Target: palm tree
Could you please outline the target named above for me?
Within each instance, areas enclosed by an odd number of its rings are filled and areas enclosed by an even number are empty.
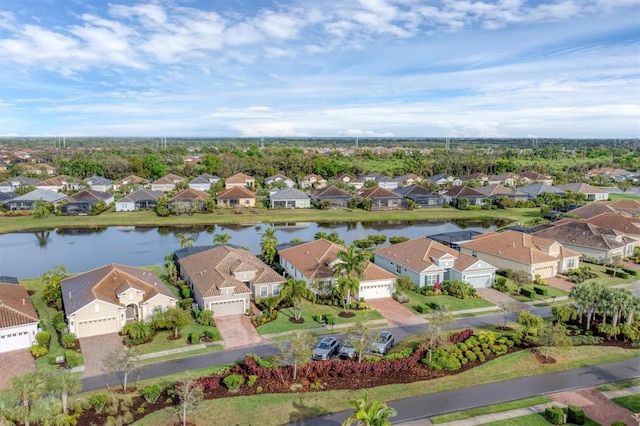
[[[300,320],[302,312],[303,297],[311,300],[315,299],[315,295],[307,286],[305,280],[296,280],[290,277],[283,283],[280,295],[281,298],[291,298],[293,305],[294,320]]]
[[[358,251],[355,245],[350,245],[346,251],[341,251],[337,253],[338,262],[333,265],[332,270],[335,276],[339,276],[343,278],[348,278],[353,280],[355,282],[351,282],[342,284],[345,291],[346,301],[347,305],[351,303],[351,294],[358,292],[360,285],[360,279],[364,278],[364,273],[366,265],[367,259],[361,251]]]
[[[351,303],[351,294],[354,293],[354,294],[358,292],[360,287],[360,283],[358,279],[354,277],[340,277],[337,282],[337,291],[340,296],[343,300],[343,306],[345,314],[349,310]]]
[[[10,388],[21,401],[22,405],[20,411],[22,412],[25,426],[30,426],[30,406],[33,401],[38,399],[46,390],[45,382],[41,374],[37,372],[29,372],[22,375],[13,377],[10,382]]]
[[[62,411],[65,415],[68,411],[68,396],[73,394],[79,392],[81,388],[80,375],[68,372],[54,373],[49,377],[48,384],[54,394],[59,394],[61,399]]]
[[[176,236],[180,241],[180,247],[182,248],[189,247],[193,247],[195,240],[194,236],[189,236],[182,233],[177,233]]]
[[[264,262],[270,265],[272,265],[275,259],[277,252],[277,247],[278,241],[275,235],[275,228],[271,227],[266,228],[265,232],[261,234],[261,257]]]
[[[350,400],[349,403],[354,409],[354,413],[345,420],[342,426],[350,426],[354,424],[357,426],[389,426],[392,424],[388,419],[397,415],[396,410],[387,406],[385,402],[375,401],[368,403],[366,394],[365,397]]]
[[[36,218],[40,219],[48,217],[48,216],[51,212],[50,208],[48,203],[40,199],[41,200],[36,200],[34,204],[33,216]]]
[[[29,416],[31,420],[37,423],[41,426],[61,426],[70,424],[68,417],[63,411],[61,401],[54,397],[45,397],[34,402],[31,410]]]
[[[18,397],[14,394],[8,391],[0,391],[0,426],[4,426],[6,424],[13,424],[13,420],[17,418],[19,410],[19,401]]]
[[[582,314],[586,315],[586,330],[590,330],[591,320],[594,314],[605,287],[601,284],[593,282],[587,282],[579,285],[573,288],[569,294],[570,298],[574,299],[579,311],[579,322],[582,323]]]
[[[215,244],[219,244],[224,245],[228,244],[232,236],[226,233],[221,233],[223,234],[214,234],[213,239],[213,243]]]

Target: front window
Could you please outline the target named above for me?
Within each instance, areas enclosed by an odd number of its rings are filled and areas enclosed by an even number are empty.
[[[264,297],[263,298],[268,296],[268,287],[266,286],[260,286],[260,297]]]
[[[575,259],[568,259],[567,262],[567,268],[571,269],[575,267]]]
[[[425,285],[428,285],[433,286],[437,281],[438,283],[438,276],[436,275],[426,275],[425,278]]]
[[[279,296],[280,294],[280,285],[278,284],[274,285],[273,284],[272,290],[273,296]]]

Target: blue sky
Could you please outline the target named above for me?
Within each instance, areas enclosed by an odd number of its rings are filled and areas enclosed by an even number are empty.
[[[523,137],[634,138],[640,137],[640,3],[636,0],[321,0],[255,0],[174,0],[160,1],[0,0],[0,136],[86,136],[391,137]]]

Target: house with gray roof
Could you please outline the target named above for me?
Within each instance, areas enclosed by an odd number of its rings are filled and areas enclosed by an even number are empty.
[[[56,205],[60,204],[63,200],[67,198],[67,194],[60,193],[52,190],[42,189],[37,189],[28,193],[5,201],[3,205],[6,210],[34,210],[36,202],[41,200],[45,202],[50,202]]]
[[[572,184],[558,185],[557,188],[565,192],[570,191],[574,193],[580,193],[586,196],[587,200],[596,201],[601,201],[609,199],[609,194],[606,190],[583,183],[570,183]]]
[[[193,179],[189,183],[189,188],[200,191],[204,192],[208,192],[212,186],[219,182],[221,178],[215,175],[203,174]]]
[[[90,189],[86,189],[66,198],[61,208],[61,213],[71,215],[85,215],[91,212],[94,205],[100,201],[104,202],[107,206],[111,205],[114,201],[114,194]]]
[[[155,191],[148,189],[140,189],[124,197],[115,202],[115,212],[131,211],[151,209],[155,209],[158,199],[165,194],[161,191]]]
[[[522,186],[517,188],[518,191],[523,192],[527,194],[531,200],[536,200],[538,196],[543,194],[548,193],[556,194],[563,197],[566,192],[556,187],[542,182],[538,182],[524,186]]]
[[[334,186],[330,185],[330,186],[315,189],[310,195],[313,201],[321,205],[327,204],[326,205],[331,208],[343,208],[347,207],[348,201],[354,197],[347,192]]]
[[[9,179],[3,182],[0,182],[0,193],[14,192],[21,187],[25,187],[34,186],[41,182],[41,179],[35,179],[27,177],[21,176],[16,176]]]
[[[265,186],[270,187],[274,184],[278,182],[283,182],[287,187],[291,188],[295,186],[296,184],[294,180],[282,174],[275,174],[277,175],[270,176],[264,179],[264,182]]]
[[[506,197],[512,199],[516,201],[526,201],[529,199],[529,195],[521,191],[515,189],[509,188],[501,184],[489,184],[491,185],[482,186],[475,188],[476,191],[481,193],[493,201],[500,197]]]
[[[311,208],[311,201],[309,196],[305,193],[295,188],[288,187],[280,190],[270,195],[270,203],[272,209],[295,208]]]
[[[118,264],[109,264],[92,270],[66,278],[61,281],[61,289],[64,311],[70,333],[74,333],[79,338],[94,336],[119,332],[127,323],[135,321],[148,321],[156,310],[175,306],[177,298],[156,274],[146,269]]]
[[[97,191],[104,192],[110,191],[112,189],[113,181],[109,179],[99,176],[94,175],[86,179],[85,181],[88,185],[90,189]]]
[[[410,185],[394,189],[393,192],[407,199],[412,200],[415,208],[428,207],[441,207],[443,204],[443,199],[442,195],[431,191],[419,185],[413,184]]]

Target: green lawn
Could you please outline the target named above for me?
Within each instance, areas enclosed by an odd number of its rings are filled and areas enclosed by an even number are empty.
[[[598,282],[606,286],[611,286],[624,283],[635,281],[640,279],[640,276],[631,276],[627,279],[620,278],[611,276],[605,273],[607,267],[600,265],[582,263],[582,265],[590,267],[592,271],[598,273],[598,277],[584,281],[587,282]]]
[[[640,385],[640,378],[634,379],[627,381],[617,382],[601,385],[596,387],[596,389],[602,392],[605,391],[617,390],[626,389],[630,387]]]
[[[547,295],[542,295],[534,294],[534,298],[529,298],[522,295],[516,295],[517,291],[517,286],[511,283],[510,290],[514,299],[524,302],[535,300],[549,299],[555,296],[556,297],[567,296],[568,292],[549,285],[543,286],[538,286],[546,289],[548,293]],[[537,285],[530,285],[523,286],[523,288],[531,289],[533,292],[533,288]]]
[[[627,409],[633,413],[640,413],[640,395],[632,395],[623,397],[613,398],[612,401],[621,406]]]
[[[497,421],[488,423],[485,423],[481,426],[549,426],[550,424],[544,418],[542,414],[539,413],[530,415]],[[600,426],[600,424],[588,418],[585,418],[584,426]],[[569,426],[574,425],[571,423],[564,423]]]
[[[353,323],[359,321],[363,321],[383,319],[382,315],[375,310],[359,311],[354,310],[355,316],[351,318],[342,318],[337,315],[343,311],[342,307],[314,304],[305,301],[302,310],[302,318],[304,318],[304,323],[300,324],[294,324],[288,320],[293,317],[293,309],[289,308],[281,309],[276,320],[270,322],[256,328],[261,335],[284,332],[300,329],[305,329],[321,327],[323,325],[311,319],[313,315],[319,315],[330,314],[334,317],[336,324],[342,324]],[[331,325],[327,327],[331,330]]]
[[[487,406],[469,410],[446,414],[429,418],[433,424],[437,424],[455,421],[487,414],[502,412],[551,402],[551,398],[541,396],[532,398]]]
[[[640,201],[640,196],[631,194],[623,193],[622,194],[610,193],[608,198],[612,201],[616,201],[622,199],[626,199],[631,200]]]
[[[205,330],[209,330],[213,332],[215,337],[214,341],[223,340],[215,327],[204,326],[192,321],[189,325],[183,328],[179,332],[180,338],[176,340],[171,340],[168,338],[173,336],[173,331],[161,331],[156,334],[151,342],[143,344],[137,346],[141,354],[146,354],[156,352],[184,347],[189,345],[188,339],[191,332],[197,332],[201,333]]]
[[[445,295],[433,296],[425,296],[412,291],[404,291],[405,295],[410,298],[410,302],[405,305],[418,314],[420,313],[416,310],[416,306],[425,304],[429,305],[433,303],[446,305],[449,311],[454,311],[495,306],[482,298],[460,299],[450,296]]]

